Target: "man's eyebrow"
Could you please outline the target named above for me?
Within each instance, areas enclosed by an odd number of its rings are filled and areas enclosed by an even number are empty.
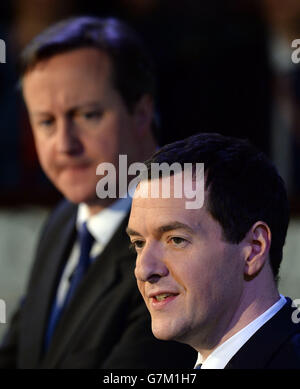
[[[97,101],[86,101],[88,102],[83,102],[76,105],[73,106],[75,107],[71,107],[66,111],[69,113],[75,112],[82,109],[86,109],[90,108],[93,109],[97,109],[101,108],[101,104]],[[34,116],[50,115],[51,113],[51,112],[40,110],[39,112],[38,110],[36,111],[31,112],[31,115]]]
[[[126,233],[130,236],[134,235],[137,236],[141,236],[141,234],[132,229],[128,227],[126,229]]]
[[[101,107],[101,103],[98,101],[85,101],[87,102],[82,102],[76,105],[71,109],[73,110],[77,110],[85,108],[97,108]]]
[[[183,229],[189,232],[190,233],[194,233],[194,231],[191,227],[186,224],[176,221],[172,222],[171,222],[165,225],[159,226],[156,230],[157,233],[162,234],[166,232],[179,229]],[[127,234],[130,236],[134,235],[135,236],[142,236],[140,233],[134,230],[129,227],[127,227],[126,230]]]
[[[46,116],[50,114],[46,111],[35,111],[30,113],[31,115],[31,116],[37,117],[35,116]]]
[[[180,229],[184,229],[191,233],[194,233],[194,230],[188,225],[187,224],[176,221],[172,222],[171,222],[165,225],[160,226],[157,230],[159,231],[157,232],[163,233],[174,230]]]

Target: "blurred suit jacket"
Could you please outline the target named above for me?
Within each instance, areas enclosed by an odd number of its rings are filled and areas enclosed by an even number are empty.
[[[101,254],[90,267],[57,325],[48,351],[44,354],[43,347],[47,320],[65,262],[68,258],[76,236],[75,223],[78,208],[65,200],[51,215],[41,236],[26,295],[24,302],[15,315],[0,351],[0,368],[74,368],[78,369],[91,368],[145,368],[190,367],[194,365],[197,355],[195,351],[188,346],[174,342],[159,341],[152,336],[150,316],[137,288],[134,276],[135,255],[128,250],[129,241],[125,231],[128,216],[123,222]]]
[[[300,312],[291,307],[292,303],[291,299],[287,298],[287,303],[251,337],[233,357],[226,366],[225,369],[300,369]]]

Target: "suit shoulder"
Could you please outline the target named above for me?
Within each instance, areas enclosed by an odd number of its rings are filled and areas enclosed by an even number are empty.
[[[67,220],[71,218],[76,214],[78,206],[69,202],[68,200],[62,200],[51,212],[47,220],[46,219],[45,228],[46,228],[50,226],[54,223],[59,223],[63,221]]]
[[[297,333],[295,333],[284,342],[273,357],[270,363],[270,368],[283,369],[300,369],[300,324],[298,327],[299,329]]]
[[[75,205],[66,200],[62,200],[50,213],[45,222],[40,232],[39,239],[40,244],[44,238],[48,237],[48,234],[59,229],[64,226],[67,222],[76,216],[77,210],[77,205]]]
[[[40,259],[46,257],[45,254],[49,253],[56,244],[58,239],[62,234],[67,225],[70,223],[75,225],[77,209],[77,206],[73,204],[66,200],[63,200],[51,211],[40,232],[36,247],[35,254],[33,262],[32,275],[34,274],[35,269],[39,270]]]

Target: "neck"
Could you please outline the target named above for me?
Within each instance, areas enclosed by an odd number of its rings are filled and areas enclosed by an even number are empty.
[[[117,199],[113,199],[107,198],[105,199],[101,199],[101,201],[89,202],[86,203],[89,212],[89,216],[92,216],[100,212],[106,208],[107,208]]]
[[[228,322],[223,324],[223,329],[218,332],[210,343],[211,346],[207,347],[200,347],[196,350],[200,352],[204,359],[205,359],[218,347],[261,315],[279,300],[280,296],[274,281],[272,271],[269,266],[265,266],[262,272],[254,279],[250,281],[245,281],[245,286],[237,308]]]

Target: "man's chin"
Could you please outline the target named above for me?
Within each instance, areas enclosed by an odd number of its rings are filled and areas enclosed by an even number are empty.
[[[159,325],[161,326],[156,326],[152,325],[152,330],[153,334],[157,339],[166,341],[175,340],[176,335],[172,330],[171,332],[170,326],[166,325],[167,326]]]
[[[91,193],[79,189],[73,188],[72,188],[65,190],[61,190],[61,191],[66,199],[75,204],[85,203],[86,205],[101,203],[101,199],[97,198],[95,192],[91,194]]]
[[[102,199],[97,198],[99,197],[85,195],[80,193],[65,193],[64,196],[71,202],[75,204],[81,204],[83,203],[87,205],[89,209],[91,215],[95,214],[106,208],[112,204],[115,200],[116,199],[108,199],[110,198]]]

